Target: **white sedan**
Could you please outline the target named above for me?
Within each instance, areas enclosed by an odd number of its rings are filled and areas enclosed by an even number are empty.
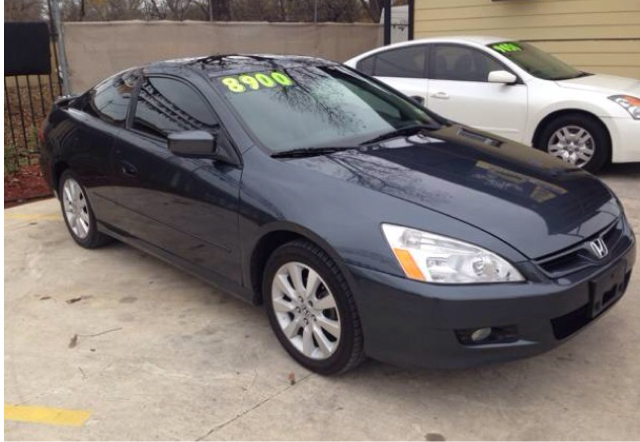
[[[375,77],[424,103],[428,108],[445,117],[525,144],[532,145],[579,167],[595,172],[609,161],[616,163],[640,161],[640,80],[582,72],[527,43],[492,37],[449,37],[417,40],[378,48],[351,59],[344,64]]]

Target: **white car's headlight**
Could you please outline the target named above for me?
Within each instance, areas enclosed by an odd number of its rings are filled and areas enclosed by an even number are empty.
[[[631,115],[635,119],[640,120],[640,98],[635,97],[626,95],[615,95],[613,96],[607,97],[621,106],[627,110]]]
[[[497,255],[481,248],[458,240],[410,228],[388,224],[382,224],[383,233],[406,276],[411,279],[441,284],[468,284],[524,281],[523,277],[509,262]]]

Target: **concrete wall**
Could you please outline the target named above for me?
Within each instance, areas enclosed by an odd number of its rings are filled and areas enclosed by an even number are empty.
[[[540,48],[557,56],[577,68],[591,72],[608,73],[640,79],[640,0],[504,0],[500,1],[484,0],[416,0],[415,32],[416,38],[450,35],[492,35],[503,36],[507,39],[520,39],[532,42]]]
[[[163,59],[209,55],[220,53],[263,53],[313,55],[337,61],[344,61],[353,56],[381,45],[381,26],[377,24],[343,24],[333,23],[321,24],[287,23],[159,22],[128,21],[124,22],[99,22],[65,23],[64,30],[67,56],[69,61],[72,91],[77,92],[84,91],[108,75],[129,67]]]

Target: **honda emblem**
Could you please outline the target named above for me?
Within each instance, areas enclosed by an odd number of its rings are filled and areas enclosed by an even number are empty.
[[[604,242],[602,238],[598,238],[595,240],[590,242],[590,246],[594,254],[597,258],[602,259],[608,255],[608,249],[605,242]]]

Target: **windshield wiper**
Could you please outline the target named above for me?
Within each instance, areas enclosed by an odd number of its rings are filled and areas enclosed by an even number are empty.
[[[277,158],[310,157],[315,156],[326,155],[341,151],[358,149],[359,150],[366,149],[365,145],[376,143],[385,140],[402,136],[412,135],[425,130],[431,131],[436,130],[439,126],[425,124],[423,123],[412,123],[376,137],[370,140],[364,142],[356,146],[324,146],[297,148],[273,153],[270,157]]]
[[[292,149],[273,153],[270,157],[277,158],[311,157],[314,156],[326,155],[337,152],[342,151],[357,149],[361,149],[361,146],[328,146],[324,147],[309,147]]]
[[[375,143],[394,138],[402,136],[413,135],[418,133],[424,130],[431,131],[436,130],[438,126],[423,124],[425,123],[416,123],[414,124],[407,125],[391,131],[364,142],[361,144],[363,145]]]

